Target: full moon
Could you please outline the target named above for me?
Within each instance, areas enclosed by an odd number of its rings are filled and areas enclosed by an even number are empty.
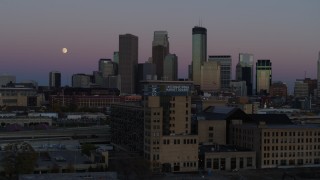
[[[69,51],[68,50],[67,48],[62,48],[62,53],[65,54]]]

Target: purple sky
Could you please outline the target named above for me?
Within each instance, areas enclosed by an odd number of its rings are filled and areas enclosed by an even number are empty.
[[[307,77],[316,78],[316,64],[318,52],[320,48],[320,0],[314,0],[303,1],[299,0],[259,0],[243,0],[239,1],[225,0],[163,0],[159,1],[141,0],[130,1],[116,0],[32,0],[26,1],[16,0],[0,0],[0,74],[7,74],[16,75],[18,81],[25,80],[36,80],[41,85],[48,85],[48,71],[57,70],[62,72],[63,84],[69,84],[72,73],[92,73],[97,67],[99,58],[112,58],[113,52],[118,50],[118,34],[130,33],[139,36],[139,62],[145,62],[151,55],[153,32],[157,30],[167,30],[169,34],[170,52],[177,54],[179,62],[179,77],[187,78],[187,65],[191,63],[192,31],[193,26],[198,25],[201,17],[203,26],[207,28],[208,42],[208,55],[228,54],[233,56],[233,67],[238,62],[238,53],[245,52],[254,54],[255,59],[271,59],[273,67],[273,80],[280,80],[286,82],[291,88],[295,79],[303,78],[306,70]],[[62,47],[68,48],[69,54],[61,54]],[[232,71],[232,78],[236,74]]]

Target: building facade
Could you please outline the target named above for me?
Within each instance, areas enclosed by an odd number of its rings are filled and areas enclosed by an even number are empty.
[[[230,87],[231,75],[232,60],[231,56],[227,55],[220,55],[216,56],[209,56],[208,62],[209,61],[218,62],[220,65],[220,78],[221,90],[229,90]]]
[[[254,58],[253,54],[244,53],[240,53],[239,56],[239,61],[236,67],[236,80],[244,81],[246,82],[247,90],[247,94],[249,95],[253,95],[253,80],[254,62]]]
[[[77,88],[89,88],[92,81],[91,80],[91,76],[86,74],[73,74],[72,77],[72,87]]]
[[[156,72],[157,76],[159,79],[163,79],[164,75],[164,62],[165,58],[169,53],[169,46],[168,35],[167,31],[155,31],[154,34],[154,38],[152,44],[152,60],[153,62],[156,66]]]
[[[221,83],[220,79],[221,75],[221,68],[220,63],[211,61],[207,62],[204,62],[202,66],[201,67],[201,72],[200,77],[201,75],[201,81],[200,86],[202,91],[206,92],[210,92],[217,91],[221,89]]]
[[[49,87],[52,88],[57,88],[61,87],[61,73],[58,71],[51,71],[49,74]]]
[[[136,71],[138,63],[138,37],[130,34],[125,34],[123,35],[119,35],[119,74],[121,77],[121,93],[134,94],[136,91]]]
[[[287,85],[285,83],[278,81],[280,82],[273,82],[271,86],[270,87],[270,96],[273,97],[282,97],[286,98],[287,96]]]
[[[298,78],[295,82],[294,89],[294,96],[298,98],[304,98],[309,96],[309,87],[308,83],[305,83],[304,80],[299,80]]]
[[[0,87],[6,86],[8,83],[15,83],[16,81],[16,77],[11,75],[0,75]]]
[[[109,76],[117,75],[117,67],[116,63],[112,62],[111,59],[100,59],[99,62],[99,71],[103,74],[101,75],[105,78]]]
[[[320,127],[316,125],[298,125],[287,123],[282,124],[278,122],[270,123],[266,121],[260,121],[254,125],[235,120],[232,123],[230,130],[231,134],[230,136],[233,144],[247,148],[252,149],[256,151],[257,163],[257,168],[276,168],[281,167],[285,168],[294,167],[320,167]],[[272,121],[272,116],[268,118]]]
[[[163,79],[169,81],[174,81],[178,80],[178,57],[174,54],[169,54],[165,57],[163,67]]]
[[[256,93],[259,94],[268,94],[272,80],[272,64],[270,60],[258,60],[256,63]]]
[[[195,85],[200,85],[201,83],[201,67],[206,60],[207,56],[207,29],[203,27],[197,27],[197,26],[192,29],[192,79]]]

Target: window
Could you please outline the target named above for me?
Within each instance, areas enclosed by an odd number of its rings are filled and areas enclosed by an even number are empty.
[[[252,167],[253,163],[252,161],[252,157],[247,157],[247,167]]]
[[[219,169],[219,159],[217,158],[216,157],[213,161],[213,169]]]
[[[212,167],[212,163],[211,159],[207,159],[206,162],[206,168],[211,168]]]
[[[212,131],[213,129],[213,127],[211,125],[209,128],[209,131]]]

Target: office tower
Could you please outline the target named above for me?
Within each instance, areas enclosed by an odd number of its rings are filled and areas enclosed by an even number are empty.
[[[309,94],[309,96],[313,96],[313,98],[315,94],[314,93],[315,89],[317,89],[317,79],[305,78],[303,81],[308,84]]]
[[[209,56],[208,62],[209,61],[218,62],[220,65],[220,78],[221,90],[227,90],[230,88],[231,74],[232,59],[231,56],[227,55],[220,55],[216,56],[217,55],[213,56]]]
[[[270,87],[270,96],[273,97],[282,97],[286,98],[287,96],[287,85],[284,83],[280,81],[276,82],[273,82],[271,86]]]
[[[156,66],[156,72],[158,79],[162,79],[163,77],[163,65],[165,57],[169,54],[169,48],[168,35],[167,31],[155,31],[154,34],[154,38],[152,44],[152,61]]]
[[[119,35],[119,74],[121,77],[121,93],[135,94],[136,82],[136,71],[138,63],[138,37],[130,34],[125,34],[123,35]]]
[[[232,79],[230,83],[230,87],[232,91],[233,92],[234,92],[236,96],[247,96],[247,90],[246,81],[233,80]]]
[[[169,54],[165,57],[163,66],[163,74],[164,80],[172,81],[176,81],[178,78],[178,59],[176,55],[174,54]]]
[[[99,62],[99,70],[102,74],[103,77],[107,77],[109,76],[116,75],[116,63],[112,62],[111,59],[100,59]]]
[[[49,87],[52,88],[57,88],[61,87],[61,73],[58,71],[51,71],[49,74]]]
[[[239,59],[238,63],[236,67],[236,80],[242,81],[246,81],[247,91],[247,95],[252,95],[253,89],[253,65],[254,67],[253,58],[254,58],[253,54],[241,53],[239,55]]]
[[[207,32],[206,28],[202,27],[197,27],[197,26],[192,29],[192,79],[195,85],[200,85],[201,83],[201,67],[206,60],[207,56]]]
[[[320,98],[320,52],[319,50],[317,65],[317,97]]]
[[[303,98],[307,97],[309,96],[309,92],[308,83],[304,82],[305,81],[301,79],[297,79],[295,82],[294,89],[294,97]]]
[[[258,60],[256,63],[256,93],[262,95],[268,94],[269,93],[269,89],[272,81],[272,64],[270,60]]]
[[[138,78],[139,82],[143,80],[157,80],[156,71],[156,65],[152,63],[149,63],[148,61],[144,63],[139,63],[138,66]]]
[[[200,87],[201,85],[201,90],[205,92],[211,92],[220,90],[221,86],[220,78],[221,74],[220,75],[221,71],[220,69],[221,67],[219,62],[211,61],[207,62],[204,62],[202,66],[201,67],[201,82]]]
[[[119,52],[114,52],[113,55],[113,62],[117,63],[118,65],[119,63]]]
[[[91,83],[91,77],[90,75],[82,74],[73,74],[72,77],[72,87],[81,88],[89,88]]]
[[[0,87],[6,86],[8,83],[14,83],[16,82],[16,78],[15,76],[3,74],[4,75],[0,75]]]

